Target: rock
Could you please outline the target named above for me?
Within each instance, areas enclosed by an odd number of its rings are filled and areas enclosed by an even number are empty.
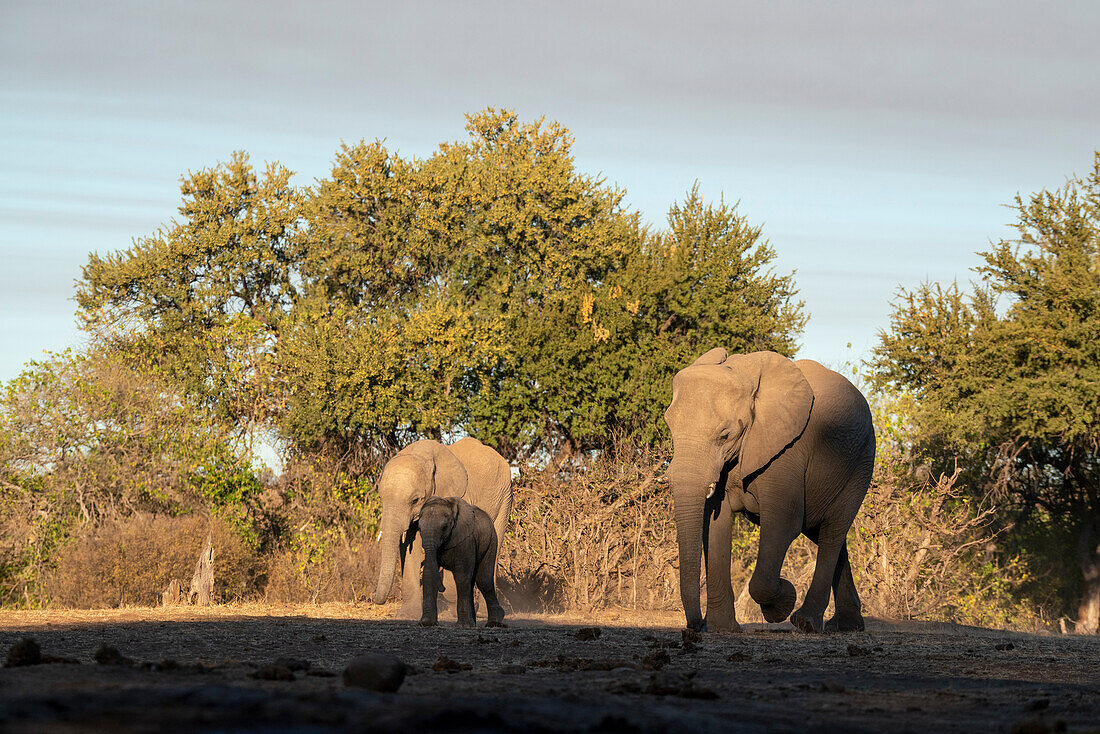
[[[671,658],[666,650],[658,650],[654,652],[646,655],[641,660],[641,667],[644,669],[658,671],[671,662]]]
[[[527,669],[524,665],[514,664],[512,665],[507,665],[501,668],[499,672],[505,675],[512,675],[525,674]]]
[[[847,647],[848,654],[853,657],[871,655],[871,650],[853,644],[849,644]]]
[[[260,668],[249,675],[250,678],[262,680],[289,681],[295,680],[294,673],[289,669],[280,665],[268,665]]]
[[[441,655],[437,661],[432,667],[433,671],[439,672],[456,673],[460,671],[473,669],[471,665],[453,660],[445,656]]]
[[[995,649],[999,651],[1009,651],[1015,649],[1014,643],[1010,642],[1003,642],[995,645]]]
[[[752,659],[752,653],[734,652],[727,656],[726,660],[730,662],[744,662],[748,661]]]
[[[711,689],[699,686],[694,681],[695,671],[684,674],[661,672],[652,675],[649,685],[644,692],[650,695],[669,696],[676,696],[685,698],[711,700],[718,698],[717,692]]]
[[[602,630],[598,627],[586,627],[580,629],[572,635],[573,639],[580,641],[590,641],[598,639],[602,635]]]
[[[690,628],[681,629],[681,653],[692,653],[696,651],[702,641],[703,637],[701,633]]]
[[[385,653],[368,653],[357,657],[350,662],[343,672],[343,681],[345,686],[361,688],[373,691],[390,693],[398,691],[404,680],[407,672],[407,665],[401,660]]]
[[[280,657],[274,661],[273,665],[284,667],[293,672],[300,671],[308,671],[311,667],[311,663],[308,661],[292,658]]]
[[[25,637],[11,647],[8,652],[5,665],[7,667],[18,667],[41,664],[42,660],[41,650],[36,640],[32,637]]]
[[[1067,731],[1067,723],[1061,720],[1057,720],[1050,722],[1045,721],[1041,718],[1036,717],[1015,722],[1011,729],[1011,734],[1053,734]]]
[[[105,665],[132,666],[135,661],[122,655],[115,647],[103,644],[95,651],[94,658],[98,664]]]

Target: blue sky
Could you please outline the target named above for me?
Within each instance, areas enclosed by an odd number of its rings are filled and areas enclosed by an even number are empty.
[[[453,2],[69,2],[0,0],[0,381],[16,376],[25,361],[81,342],[74,318],[73,285],[89,252],[122,249],[175,216],[180,175],[246,149],[256,163],[279,159],[305,185],[326,174],[340,141],[381,138],[405,156],[427,156],[438,143],[463,137],[464,114],[492,105],[558,120],[574,132],[576,165],[627,189],[627,203],[657,225],[697,179],[706,197],[735,200],[779,252],[778,270],[793,271],[810,316],[800,354],[833,365],[863,357],[887,322],[894,291],[926,280],[968,280],[987,242],[1011,235],[1009,203],[1016,193],[1060,186],[1071,173],[1087,170],[1100,140],[1100,2],[843,2],[837,3]]]

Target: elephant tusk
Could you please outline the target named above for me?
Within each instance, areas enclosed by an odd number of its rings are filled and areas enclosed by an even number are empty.
[[[706,498],[708,499],[712,497],[715,491],[717,483],[713,482],[708,485],[708,490],[706,494]]]

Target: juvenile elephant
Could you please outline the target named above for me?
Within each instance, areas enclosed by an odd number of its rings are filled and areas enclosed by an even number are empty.
[[[452,572],[456,587],[458,626],[475,627],[474,583],[485,599],[487,608],[487,626],[503,626],[504,611],[496,597],[494,572],[498,545],[493,523],[485,511],[457,498],[431,497],[423,503],[418,524],[424,550],[422,615],[419,623],[423,626],[433,626],[438,623],[437,598],[442,583],[440,567]]]
[[[864,623],[848,557],[845,538],[870,484],[875,454],[875,438],[869,408],[862,394],[844,377],[811,360],[792,361],[771,351],[732,356],[720,348],[709,351],[674,377],[672,401],[664,416],[673,437],[673,457],[669,469],[673,493],[680,565],[680,589],[688,627],[716,631],[738,631],[730,575],[732,518],[739,511],[760,526],[758,556],[748,590],[770,623],[790,618],[795,626],[805,631],[862,630]],[[796,599],[795,589],[779,575],[789,545],[802,532],[818,545],[815,573],[801,608],[792,614]],[[706,563],[707,611],[705,620],[700,613],[700,548]],[[832,589],[837,611],[827,625],[822,625]]]
[[[472,438],[464,438],[449,447],[433,440],[420,440],[403,449],[387,462],[378,484],[383,506],[380,539],[382,555],[374,602],[381,605],[387,599],[399,562],[402,572],[402,616],[414,617],[420,604],[423,545],[414,528],[424,501],[433,496],[462,498],[485,511],[492,520],[498,539],[503,539],[512,505],[511,473],[508,463],[493,449]]]

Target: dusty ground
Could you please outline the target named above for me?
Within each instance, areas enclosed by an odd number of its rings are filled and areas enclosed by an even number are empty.
[[[387,618],[392,610],[370,606],[246,607],[220,607],[204,611],[147,609],[0,613],[0,657],[25,636],[34,636],[45,655],[77,660],[0,669],[0,729],[11,732],[158,731],[389,731],[442,730],[539,732],[562,731],[767,731],[1100,731],[1100,638],[1009,633],[946,625],[902,625],[872,621],[866,633],[815,637],[792,631],[789,625],[754,625],[741,635],[704,635],[698,643],[683,645],[678,613],[608,614],[586,619],[549,616],[512,616],[507,629],[422,628]],[[381,694],[345,687],[339,674],[354,655],[371,650],[392,652],[414,667],[398,694]],[[310,663],[310,669],[296,671],[292,680],[263,680],[251,677],[280,656]],[[135,663],[112,665],[95,662],[95,652],[106,643]],[[432,670],[442,655],[470,669],[454,672]],[[573,639],[580,627],[600,626],[597,640]]]

